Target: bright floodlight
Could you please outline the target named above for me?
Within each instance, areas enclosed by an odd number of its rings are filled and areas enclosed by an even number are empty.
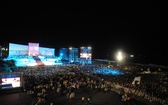
[[[118,52],[117,56],[117,60],[120,61],[124,60],[123,59],[123,54],[120,52]]]

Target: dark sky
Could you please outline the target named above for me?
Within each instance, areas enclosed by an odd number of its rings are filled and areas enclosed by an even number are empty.
[[[27,44],[30,42],[40,43],[40,46],[55,48],[57,52],[61,47],[72,47],[91,46],[93,49],[93,58],[105,58],[113,60],[113,56],[116,51],[120,49],[126,53],[134,55],[135,62],[146,63],[152,63],[162,65],[168,65],[166,61],[168,52],[167,41],[166,35],[167,35],[166,27],[164,26],[166,17],[165,13],[164,3],[151,1],[137,1],[129,2],[127,1],[123,2],[119,1],[114,3],[110,2],[109,3],[85,2],[71,2],[67,3],[49,2],[6,2],[1,4],[0,11],[1,11],[0,16],[1,17],[0,24],[1,25],[0,32],[0,44],[3,45],[10,43]]]

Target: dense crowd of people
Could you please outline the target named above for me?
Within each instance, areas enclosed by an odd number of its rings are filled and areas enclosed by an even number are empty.
[[[93,64],[91,65],[67,65],[47,66],[25,67],[20,67],[16,68],[15,72],[19,72],[22,73],[23,83],[23,90],[26,91],[28,95],[32,93],[35,97],[36,95],[36,100],[34,104],[38,105],[43,102],[50,101],[52,105],[52,100],[48,98],[48,91],[52,90],[56,90],[57,94],[65,95],[71,102],[75,96],[75,90],[84,87],[86,87],[92,90],[93,89],[101,90],[103,92],[112,91],[116,92],[121,95],[122,101],[126,101],[131,99],[129,98],[135,98],[142,101],[159,103],[161,105],[163,105],[168,96],[168,74],[167,72],[155,71],[151,73],[145,74],[141,72],[143,72],[141,68],[130,66],[128,71],[126,70],[120,66],[114,66],[108,67],[108,65],[99,65]],[[139,83],[133,83],[134,79],[138,76],[141,77]],[[82,98],[81,96],[81,101],[84,102],[84,97]],[[87,98],[89,103],[91,98]],[[137,72],[134,72],[136,68]]]

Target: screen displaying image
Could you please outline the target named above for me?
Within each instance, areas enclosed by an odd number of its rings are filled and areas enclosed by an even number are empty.
[[[20,83],[21,80],[19,75],[15,74],[11,75],[13,74],[9,74],[7,75],[3,75],[1,81],[2,81],[1,85],[1,89],[7,89],[16,88],[21,86],[21,81]]]
[[[29,51],[29,56],[37,56],[39,52],[39,43],[28,43]]]

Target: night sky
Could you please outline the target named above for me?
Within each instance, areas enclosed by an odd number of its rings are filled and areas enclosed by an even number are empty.
[[[166,34],[167,35],[166,27],[164,26],[166,17],[166,11],[165,13],[164,3],[156,2],[151,0],[149,1],[135,1],[131,2],[127,1],[123,2],[122,1],[105,3],[92,2],[71,2],[67,3],[49,2],[5,2],[1,4],[0,11],[1,11],[0,16],[1,17],[0,24],[1,25],[0,32],[0,46],[8,45],[8,43],[28,44],[30,42],[39,43],[41,47],[46,47],[55,48],[56,51],[63,47],[72,47],[91,46],[93,53],[93,59],[97,59],[100,58],[113,60],[115,58],[113,56],[116,51],[121,50],[126,53],[134,55],[134,61],[138,63],[142,63],[149,64],[151,63],[161,65],[168,65],[167,58],[168,51]]]

